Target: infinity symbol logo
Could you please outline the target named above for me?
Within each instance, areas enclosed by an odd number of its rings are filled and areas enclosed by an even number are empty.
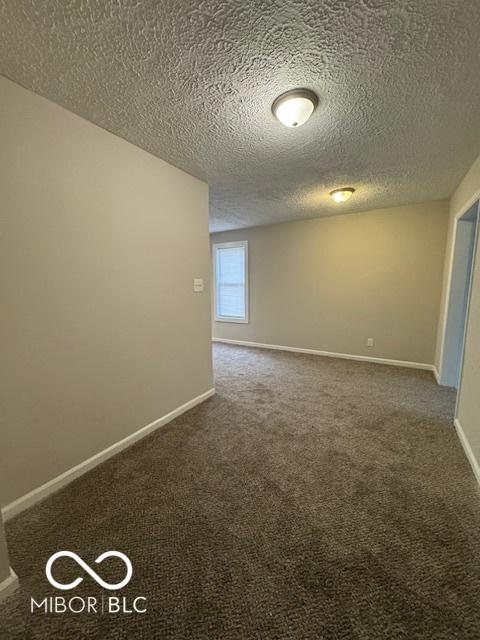
[[[83,581],[83,577],[77,577],[73,582],[66,584],[60,583],[53,578],[52,573],[52,566],[57,559],[61,557],[70,557],[79,565],[102,587],[109,590],[114,590],[123,588],[131,579],[133,572],[132,564],[127,556],[119,551],[106,551],[96,558],[95,563],[99,564],[109,557],[118,557],[125,563],[127,570],[125,578],[120,582],[116,584],[110,584],[106,582],[94,571],[76,554],[70,551],[60,551],[52,555],[47,562],[45,569],[46,577],[53,586],[61,590],[69,590],[75,588]]]

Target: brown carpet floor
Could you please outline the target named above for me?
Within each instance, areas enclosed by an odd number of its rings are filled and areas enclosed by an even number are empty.
[[[38,639],[245,639],[478,640],[480,636],[480,495],[452,425],[454,393],[437,386],[431,373],[366,363],[222,345],[214,345],[217,395],[7,524],[12,564],[23,586],[0,607],[0,637]],[[89,564],[106,549],[123,550],[132,560],[135,575],[121,595],[148,597],[148,613],[141,615],[48,615],[29,612],[29,596],[59,595],[44,578],[45,562],[53,552],[63,549],[75,551]],[[99,587],[79,567],[71,564],[60,570],[71,578],[85,576],[75,595],[99,594]],[[112,579],[114,561],[106,561],[97,573]]]

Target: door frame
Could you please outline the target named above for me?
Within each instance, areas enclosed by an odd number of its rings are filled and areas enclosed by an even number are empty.
[[[459,223],[464,221],[465,216],[476,204],[475,218],[474,222],[475,226],[473,244],[473,252],[471,268],[469,277],[466,310],[466,315],[461,344],[461,357],[459,367],[458,385],[457,394],[457,403],[455,409],[455,418],[457,413],[457,408],[459,393],[461,386],[463,372],[464,352],[465,340],[468,329],[468,322],[471,294],[472,282],[479,240],[480,214],[480,188],[461,208],[455,215],[452,222],[453,226],[452,240],[449,255],[448,271],[447,282],[441,320],[441,337],[438,362],[438,371],[435,372],[438,384],[444,384],[445,344],[447,333],[450,302],[452,293],[452,283],[454,272],[455,257],[457,246]]]

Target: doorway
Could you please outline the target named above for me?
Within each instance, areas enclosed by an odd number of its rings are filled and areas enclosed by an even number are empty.
[[[463,356],[465,334],[473,266],[478,230],[479,202],[477,201],[470,209],[457,220],[454,242],[454,250],[450,284],[446,323],[439,383],[459,389]]]

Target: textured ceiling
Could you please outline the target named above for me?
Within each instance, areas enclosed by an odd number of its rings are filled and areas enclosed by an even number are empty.
[[[480,150],[480,2],[476,0],[254,0],[190,0],[94,0],[0,0],[0,73],[202,179],[210,184],[212,230],[220,230],[437,199],[449,196]],[[287,129],[275,120],[269,108],[276,95],[295,86],[306,86],[317,91],[321,103],[309,122],[299,129]],[[335,205],[327,195],[331,189],[348,185],[358,189],[348,204]]]

